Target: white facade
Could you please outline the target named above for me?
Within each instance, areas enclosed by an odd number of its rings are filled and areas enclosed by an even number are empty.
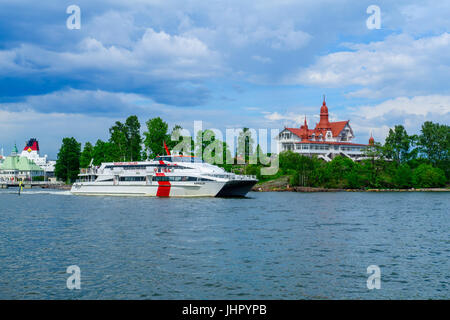
[[[309,129],[305,118],[304,124],[298,128],[284,128],[277,137],[278,141],[278,145],[280,152],[289,150],[307,156],[316,156],[326,161],[330,161],[335,157],[339,155],[358,161],[366,158],[365,151],[369,145],[363,144],[351,143],[355,136],[349,121],[328,122],[328,109],[324,100],[320,113],[320,122],[316,124],[315,129]],[[370,139],[369,144],[373,143],[373,138]]]

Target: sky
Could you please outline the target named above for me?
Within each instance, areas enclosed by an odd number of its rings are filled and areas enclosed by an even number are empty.
[[[390,128],[398,124],[404,125],[409,134],[419,133],[422,122],[427,121],[450,124],[450,1],[428,1],[264,0],[255,1],[235,0],[179,0],[100,0],[54,1],[0,0],[0,146],[8,156],[15,142],[20,150],[30,137],[39,139],[41,152],[55,159],[63,137],[74,137],[82,143],[108,139],[108,129],[117,121],[123,121],[130,115],[137,115],[144,130],[146,120],[159,116],[172,126],[178,124],[192,133],[195,121],[203,121],[203,128],[216,128],[223,131],[227,128],[281,129],[300,126],[306,116],[309,126],[314,126],[318,119],[324,93],[332,121],[349,120],[355,135],[355,142],[366,143],[372,132],[376,141],[383,142]],[[66,24],[72,13],[65,12],[70,5],[78,5],[80,12],[80,29],[69,29]],[[380,29],[368,28],[366,21],[373,15],[366,10],[372,5],[380,7]]]

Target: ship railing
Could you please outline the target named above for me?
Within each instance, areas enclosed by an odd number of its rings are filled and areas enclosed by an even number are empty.
[[[234,180],[256,180],[256,176],[254,175],[236,175],[238,174],[230,176],[231,179]]]
[[[98,171],[98,169],[96,168],[81,168],[80,170],[80,174],[89,175],[96,175]]]

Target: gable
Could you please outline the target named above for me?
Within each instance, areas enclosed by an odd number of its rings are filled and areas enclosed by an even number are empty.
[[[349,120],[345,121],[333,122],[330,123],[331,129],[333,136],[333,137],[337,137],[345,128],[348,125],[349,121]],[[351,131],[351,128],[350,129]]]

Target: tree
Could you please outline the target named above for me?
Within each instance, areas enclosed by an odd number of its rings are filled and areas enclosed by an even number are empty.
[[[141,160],[142,140],[140,133],[141,126],[139,121],[136,115],[132,115],[127,118],[125,124],[126,132],[125,130],[127,141],[127,160],[132,161],[137,161]]]
[[[286,151],[284,151],[279,154],[279,168],[285,172],[288,170],[297,170],[298,168],[299,162],[302,157],[301,155],[297,153],[290,150]]]
[[[247,128],[243,128],[243,129],[239,134],[237,144],[237,154],[241,156],[245,159],[245,162],[249,162],[249,159],[252,154],[253,156],[253,148],[254,140],[253,140],[251,131]]]
[[[166,143],[170,151],[174,153],[189,155],[194,155],[194,150],[195,142],[191,136],[181,136],[182,131],[182,127],[178,125],[175,125]]]
[[[366,157],[369,159],[363,161],[364,165],[364,169],[368,172],[368,179],[369,185],[367,186],[373,187],[377,187],[376,178],[383,167],[384,162],[383,157],[383,146],[378,142],[376,142],[372,145],[367,147],[364,152]]]
[[[408,160],[410,156],[409,152],[411,145],[411,137],[407,133],[405,129],[402,125],[395,125],[394,130],[390,129],[387,138],[386,136],[385,144],[383,150],[384,155],[388,158],[392,159],[398,163],[400,163]]]
[[[346,157],[340,156],[336,156],[331,162],[327,163],[327,177],[329,180],[328,186],[333,187],[346,187],[345,181],[350,174],[351,174],[353,170],[356,165],[354,161]],[[351,178],[354,179],[354,177]]]
[[[116,121],[114,125],[109,129],[110,135],[109,141],[112,145],[112,156],[115,161],[139,161],[141,158],[141,148],[142,139],[140,135],[140,124],[138,120],[137,116],[133,115],[126,119],[125,123],[121,123],[120,121]]]
[[[428,121],[423,123],[421,130],[421,133],[418,137],[418,144],[420,152],[426,155],[427,158],[435,165],[441,161],[445,161],[450,159],[450,126],[446,125],[442,125]]]
[[[93,154],[94,148],[90,142],[86,142],[82,153],[81,152],[80,161],[80,167],[83,168],[87,168],[89,165],[92,158],[93,160]]]
[[[57,156],[57,159],[55,167],[55,174],[57,178],[68,183],[75,181],[80,171],[80,166],[81,144],[77,142],[75,138],[71,137],[72,138],[65,138],[62,140],[62,144]]]
[[[149,158],[153,158],[159,155],[165,154],[164,145],[164,141],[168,142],[170,138],[168,134],[168,124],[161,119],[160,117],[156,117],[151,119],[146,122],[147,130],[144,134],[145,137],[144,142],[146,152]]]
[[[412,171],[408,165],[409,164],[401,164],[397,169],[395,173],[394,180],[394,182],[397,188],[410,188],[412,185]]]
[[[96,167],[97,166],[104,162],[111,162],[116,161],[116,158],[115,160],[113,155],[114,151],[114,147],[113,144],[109,142],[105,142],[99,139],[98,139],[93,149],[92,156],[94,159],[93,163]]]
[[[114,125],[109,129],[110,137],[109,142],[113,145],[112,152],[112,156],[115,161],[126,161],[128,153],[127,148],[128,141],[127,140],[127,129],[125,125],[118,121],[116,121]]]
[[[206,129],[207,130],[197,132],[195,144],[195,156],[201,158],[206,162],[217,165],[226,169],[227,170],[231,169],[231,165],[227,164],[227,159],[232,159],[231,153],[226,143],[216,138],[215,134],[212,130]]]
[[[446,178],[443,170],[434,167],[428,164],[422,164],[414,170],[412,180],[414,187],[420,188],[424,188],[439,187],[445,186]]]

